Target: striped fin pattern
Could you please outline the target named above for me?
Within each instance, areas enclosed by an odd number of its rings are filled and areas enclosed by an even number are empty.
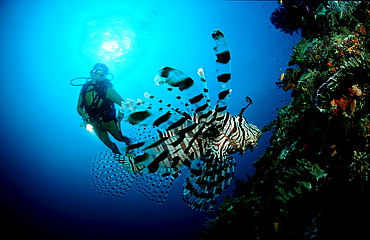
[[[210,104],[210,100],[209,93],[207,85],[205,76],[204,71],[202,68],[199,68],[197,72],[198,75],[202,83],[203,87],[203,93],[205,97],[207,103]]]
[[[135,165],[140,166],[146,166],[142,173],[153,173],[157,172],[163,175],[172,174],[180,171],[184,166],[190,166],[191,162],[190,161],[196,158],[200,157],[200,152],[196,151],[201,147],[197,145],[202,142],[194,140],[194,134],[202,130],[202,126],[197,124],[190,120],[187,120],[179,127],[173,130],[163,133],[157,141],[149,141],[131,145],[127,147],[127,151],[138,150],[144,154],[138,155],[134,158]]]
[[[183,189],[183,200],[190,206],[198,210],[208,210],[213,207],[216,203],[218,197],[230,184],[232,178],[234,174],[234,170],[236,163],[233,157],[229,156],[223,162],[214,164],[216,163],[209,161],[212,159],[197,160],[193,161],[192,166],[184,184]]]
[[[141,100],[134,101],[130,99],[127,99],[121,108],[121,111],[125,116],[124,120],[133,125],[138,125],[145,126],[150,125],[154,127],[158,127],[164,129],[171,129],[176,127],[175,123],[177,123],[180,119],[184,118],[184,116],[176,112],[168,110],[151,105],[147,105],[145,101]]]
[[[101,152],[95,156],[92,162],[92,172],[91,179],[94,186],[100,194],[113,198],[118,198],[125,195],[130,188],[133,182],[135,177],[131,169],[127,169],[130,164],[128,162],[128,158],[121,155],[108,152]]]
[[[235,161],[231,155],[238,152],[242,154],[249,148],[257,145],[261,132],[259,128],[252,124],[248,123],[242,115],[246,107],[242,109],[238,116],[233,116],[226,110],[231,91],[230,86],[231,75],[230,66],[230,55],[226,39],[221,31],[215,30],[212,35],[216,45],[215,49],[217,76],[220,90],[215,108],[211,109],[207,85],[203,70],[199,68],[198,73],[203,89],[199,88],[193,79],[178,69],[167,67],[162,68],[154,80],[157,85],[165,86],[169,92],[179,92],[176,98],[185,106],[186,112],[149,94],[145,94],[146,100],[128,100],[122,105],[120,110],[124,115],[124,120],[139,129],[142,128],[149,129],[150,138],[144,137],[142,132],[137,134],[139,140],[124,149],[135,156],[132,158],[103,155],[97,159],[103,159],[95,168],[95,186],[102,192],[109,194],[117,193],[120,185],[116,186],[115,182],[120,182],[116,174],[121,174],[129,186],[136,177],[137,189],[150,203],[162,204],[165,200],[174,181],[184,168],[188,168],[189,172],[183,186],[183,200],[194,209],[203,210],[208,210],[214,206],[219,196],[229,185],[234,173]],[[119,170],[106,171],[102,166],[115,163],[122,164],[111,168]],[[121,187],[123,195],[128,187]]]
[[[210,107],[209,103],[206,99],[206,96],[203,94],[195,83],[194,80],[181,71],[170,67],[165,67],[160,70],[158,75],[157,75],[156,79],[160,79],[160,83],[167,84],[180,90],[182,97],[185,97],[188,102],[190,103],[193,108],[194,113],[200,115],[204,114],[210,111]]]
[[[214,48],[217,59],[216,60],[216,64],[217,78],[220,88],[218,96],[218,99],[215,110],[218,112],[225,112],[227,108],[227,104],[230,97],[230,91],[231,93],[230,85],[231,75],[230,62],[231,58],[227,42],[225,37],[221,31],[215,30],[212,35],[212,37],[215,41],[216,45]]]

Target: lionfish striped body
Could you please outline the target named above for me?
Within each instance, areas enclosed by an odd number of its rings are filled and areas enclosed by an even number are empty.
[[[166,67],[161,69],[155,79],[156,85],[167,85],[170,91],[178,89],[180,93],[177,98],[184,104],[186,111],[175,108],[159,99],[154,105],[141,100],[135,101],[129,100],[120,108],[125,117],[124,120],[137,127],[146,126],[151,127],[159,132],[157,138],[144,141],[140,141],[126,147],[126,151],[135,154],[132,158],[121,155],[102,153],[93,160],[93,182],[99,191],[106,195],[117,196],[124,195],[132,182],[136,181],[139,190],[150,202],[163,203],[173,182],[179,175],[183,168],[188,168],[189,172],[183,187],[183,200],[191,207],[201,210],[208,210],[214,206],[218,197],[229,185],[234,174],[235,160],[231,155],[237,152],[243,153],[249,148],[257,145],[261,132],[255,125],[248,123],[242,115],[247,106],[236,117],[227,112],[227,105],[230,94],[230,81],[231,77],[230,66],[230,55],[225,37],[221,31],[215,30],[212,36],[216,44],[215,50],[216,56],[217,78],[221,89],[218,95],[218,99],[215,109],[211,108],[204,74],[202,70],[198,70],[198,74],[203,85],[203,91],[199,90],[193,79],[177,69]],[[157,100],[153,95],[146,94],[149,102]],[[112,168],[108,172],[105,168]]]

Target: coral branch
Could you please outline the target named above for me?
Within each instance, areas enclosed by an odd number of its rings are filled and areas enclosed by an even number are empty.
[[[320,86],[316,92],[316,94],[314,102],[315,107],[321,112],[325,112],[325,109],[320,108],[317,104],[317,100],[320,94],[320,90],[325,86],[329,84],[329,82],[330,82],[335,79],[338,74],[343,70],[341,69],[338,71],[325,82]]]

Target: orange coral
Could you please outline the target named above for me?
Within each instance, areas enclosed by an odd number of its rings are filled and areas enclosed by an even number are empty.
[[[344,113],[342,114],[346,115],[344,111],[349,105],[351,113],[354,113],[355,111],[356,105],[356,101],[355,97],[357,96],[358,97],[362,96],[362,91],[359,87],[358,89],[358,85],[354,85],[350,88],[348,88],[349,94],[338,99],[333,98],[331,102],[330,103],[332,107],[331,110],[335,116],[339,115],[339,113]]]
[[[351,89],[350,89],[352,97],[354,95],[355,95],[359,97],[362,96],[362,92],[361,89],[358,88],[358,85],[353,85]]]
[[[343,98],[337,99],[333,98],[333,99],[330,103],[332,107],[331,109],[334,115],[336,116],[343,112],[350,104],[351,103],[350,99],[346,97],[341,97]]]
[[[362,26],[360,26],[359,31],[360,33],[365,34],[366,34],[366,31],[364,27]]]

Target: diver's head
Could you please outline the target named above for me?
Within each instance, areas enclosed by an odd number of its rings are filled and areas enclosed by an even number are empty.
[[[98,63],[94,65],[93,70],[90,71],[90,74],[93,82],[101,81],[105,80],[108,74],[108,68],[105,64],[101,63]]]

